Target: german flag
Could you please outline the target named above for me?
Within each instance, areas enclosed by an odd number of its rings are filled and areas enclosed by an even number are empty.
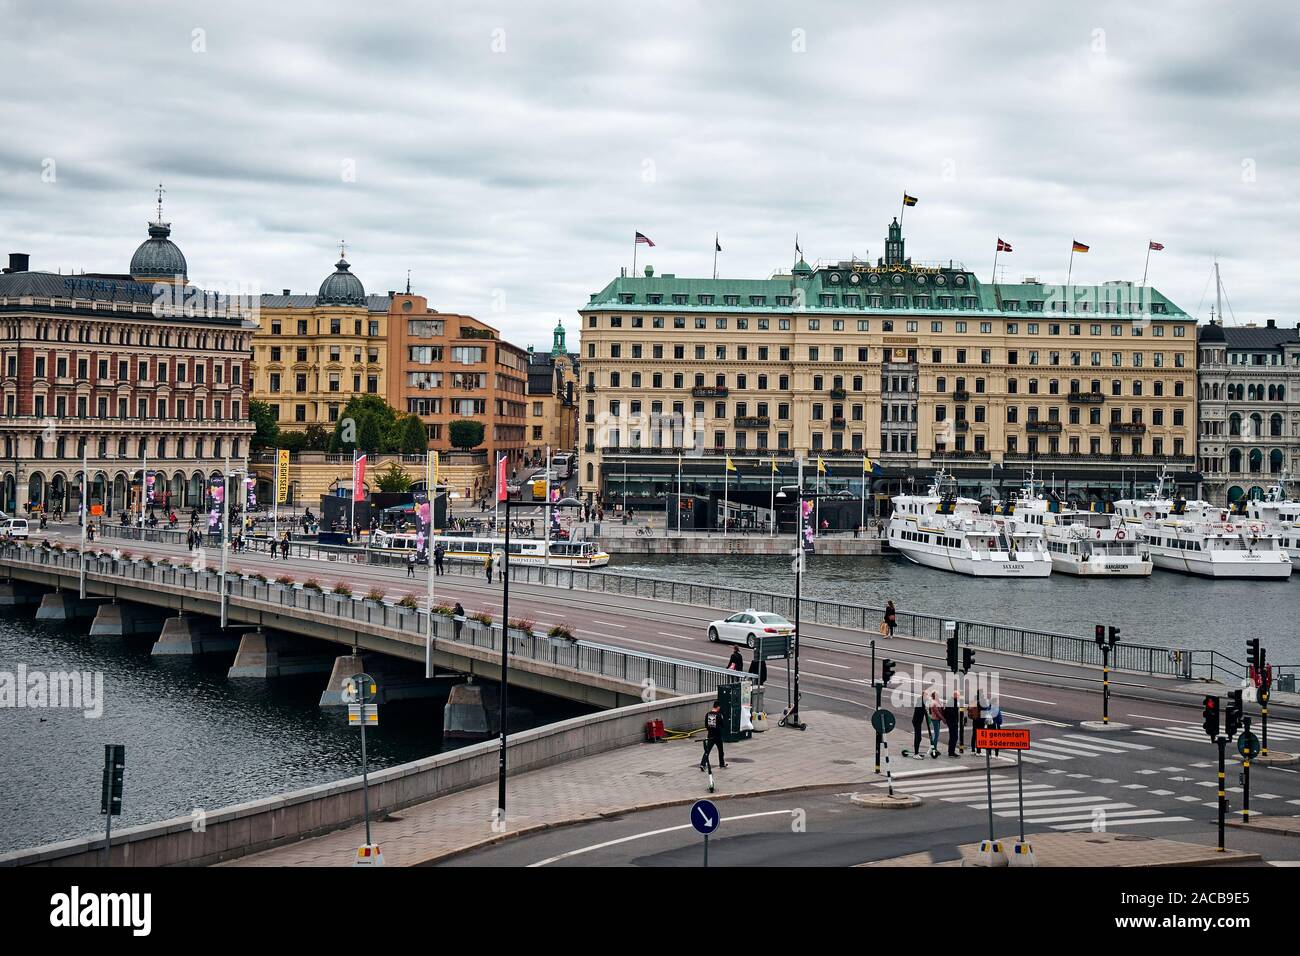
[[[1077,253],[1085,253],[1089,252],[1090,247],[1074,239],[1072,248],[1072,252]]]
[[[904,193],[903,198],[903,204],[908,207],[915,206],[919,200],[917,198]]]

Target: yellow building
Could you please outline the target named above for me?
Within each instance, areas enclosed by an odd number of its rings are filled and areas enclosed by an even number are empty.
[[[345,259],[341,258],[316,295],[292,295],[287,289],[280,295],[262,295],[259,324],[253,340],[252,376],[254,400],[269,403],[281,429],[300,431],[315,423],[331,431],[350,397],[366,394],[385,395],[385,369],[388,361],[387,330],[391,294],[369,296]]]

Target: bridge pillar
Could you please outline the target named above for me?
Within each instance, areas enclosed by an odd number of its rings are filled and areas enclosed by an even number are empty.
[[[79,617],[91,617],[95,612],[100,600],[81,600],[76,592],[58,590],[44,595],[36,614],[37,621],[67,622]]]
[[[491,738],[499,734],[499,688],[495,685],[467,683],[453,686],[444,709],[443,732],[444,739],[463,740],[482,740]]]
[[[328,709],[345,709],[346,705],[342,700],[341,696],[344,680],[356,674],[364,672],[363,660],[360,655],[345,655],[335,657],[327,684],[320,697],[318,707]]]
[[[182,614],[165,620],[160,635],[150,653],[155,656],[188,656],[232,651],[239,647],[240,638],[237,633],[221,632],[211,618]]]
[[[89,632],[91,636],[127,636],[152,633],[161,629],[162,617],[159,610],[134,604],[111,601],[99,606]]]
[[[330,669],[331,659],[322,651],[326,645],[268,629],[259,628],[245,633],[240,638],[234,662],[228,672],[228,678],[269,678],[299,674],[326,672]]]
[[[0,607],[15,607],[39,604],[45,592],[39,585],[26,582],[8,581],[0,581]]]

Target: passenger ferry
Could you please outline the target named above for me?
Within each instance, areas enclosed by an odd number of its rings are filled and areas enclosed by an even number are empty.
[[[1040,530],[1018,529],[1013,521],[979,513],[979,501],[943,493],[943,485],[950,480],[941,470],[926,495],[899,495],[892,499],[893,509],[887,531],[887,543],[914,563],[973,576],[1004,577],[1046,577],[1053,568]]]
[[[1282,546],[1289,554],[1293,562],[1300,561],[1300,501],[1287,496],[1288,476],[1284,472],[1278,485],[1271,487],[1262,499],[1251,499],[1246,504],[1246,515],[1253,520],[1263,522],[1272,531],[1278,532],[1282,539]]]
[[[1290,554],[1282,546],[1282,536],[1275,531],[1270,531],[1263,522],[1244,520],[1229,513],[1227,509],[1218,509],[1219,521],[1208,520],[1208,515],[1175,516],[1140,526],[1140,536],[1148,544],[1155,567],[1215,578],[1288,579],[1293,572]]]
[[[451,535],[433,537],[426,546],[431,550],[441,543],[445,550],[445,559],[482,563],[488,555],[504,551],[504,538],[485,538]],[[549,545],[549,565],[557,567],[594,568],[609,565],[609,555],[591,542],[580,541],[574,542],[552,540]],[[512,536],[510,543],[510,562],[528,565],[543,565],[547,563],[546,542],[542,539],[516,538]],[[394,553],[417,551],[417,534],[377,532],[371,549]]]

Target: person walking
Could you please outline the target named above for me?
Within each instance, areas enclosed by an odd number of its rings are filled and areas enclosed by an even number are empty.
[[[1003,715],[1000,707],[1000,703],[998,697],[990,697],[988,704],[983,713],[983,718],[985,722],[985,726],[991,729],[1001,729],[1003,721]],[[1000,751],[992,750],[992,756],[998,756]]]
[[[960,705],[960,691],[954,687],[951,697],[943,709],[943,715],[948,731],[948,757],[954,757],[958,756],[957,749],[961,740],[958,726]]]
[[[493,567],[496,572],[498,581],[504,581],[504,570],[503,572],[504,562],[503,553],[499,550],[492,555],[492,563]]]
[[[445,547],[439,542],[435,547],[434,551],[435,569],[436,576],[440,576],[444,574],[444,567]]]
[[[915,701],[912,714],[913,740],[912,757],[919,759],[924,758],[921,750],[922,728],[926,721],[926,710],[923,698],[918,695]]]
[[[492,584],[493,560],[493,556],[489,554],[485,556],[484,566],[487,582]]]
[[[937,756],[940,738],[940,731],[944,718],[942,702],[938,699],[936,691],[931,690],[927,701],[926,710],[929,729],[931,756]]]
[[[705,727],[707,735],[704,745],[704,751],[700,763],[700,769],[703,773],[707,767],[709,756],[713,748],[717,748],[720,768],[726,768],[725,755],[723,744],[723,718],[720,703],[715,700],[710,711],[705,714]]]
[[[408,552],[407,561],[407,578],[415,578],[416,560],[416,556],[414,551]]]
[[[756,675],[759,686],[765,685],[768,674],[768,668],[766,662],[756,659],[751,661],[747,669],[749,673]]]
[[[889,639],[894,637],[896,625],[896,610],[893,601],[889,600],[886,605],[884,617],[884,622],[886,626],[886,632],[885,637]]]
[[[733,647],[727,666],[728,670],[742,671],[744,668],[744,663],[743,658],[739,651],[738,647]]]
[[[290,546],[290,538],[287,530],[283,534],[282,539],[280,543],[282,559],[287,561],[289,556]]]
[[[977,744],[977,730],[983,727],[983,705],[987,705],[987,700],[977,693],[976,697],[967,709],[967,715],[971,723],[970,746],[973,754],[979,754],[980,750]]]

